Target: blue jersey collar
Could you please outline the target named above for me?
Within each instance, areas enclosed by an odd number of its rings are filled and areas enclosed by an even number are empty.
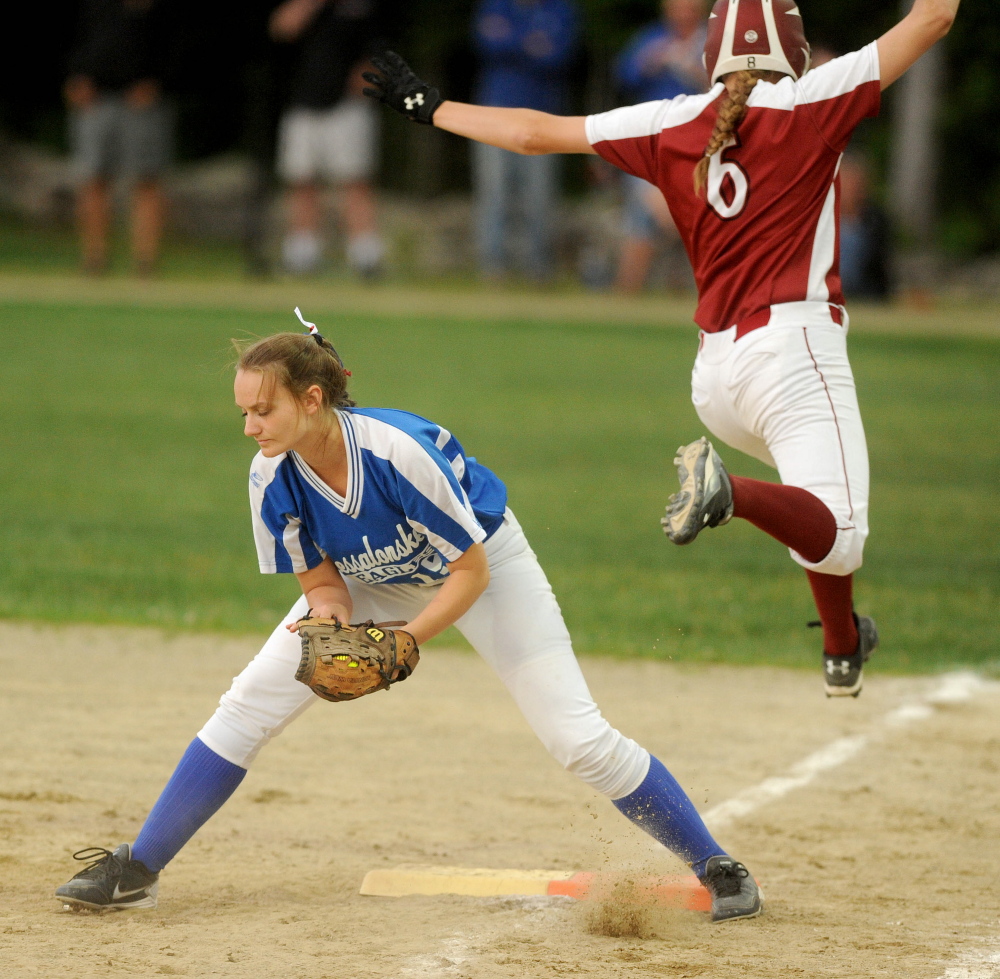
[[[340,425],[347,454],[347,462],[348,472],[346,494],[343,498],[315,473],[300,455],[292,450],[288,453],[301,476],[317,493],[326,499],[346,515],[356,519],[360,510],[364,483],[364,472],[361,453],[352,419],[349,413],[337,410],[335,414]]]

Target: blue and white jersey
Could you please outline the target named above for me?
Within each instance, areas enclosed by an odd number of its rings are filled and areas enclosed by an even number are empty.
[[[346,496],[340,497],[293,451],[269,459],[258,453],[250,467],[250,496],[255,540],[261,573],[302,572],[317,567],[328,555],[341,574],[369,583],[435,584],[449,574],[445,562],[453,562],[473,544],[486,540],[501,526],[506,505],[506,488],[496,475],[464,453],[461,445],[447,430],[414,414],[394,409],[354,408],[336,411],[348,456]]]

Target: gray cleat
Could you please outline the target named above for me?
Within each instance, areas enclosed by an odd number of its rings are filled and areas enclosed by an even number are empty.
[[[155,908],[157,903],[158,874],[152,872],[140,861],[131,859],[131,849],[129,843],[123,843],[112,852],[100,847],[92,847],[76,852],[73,859],[92,862],[69,881],[56,889],[54,896],[72,910],[99,910]]]
[[[703,528],[725,525],[733,516],[732,486],[722,461],[707,438],[703,437],[697,441],[679,448],[673,463],[677,466],[680,490],[671,496],[661,523],[666,534],[673,543],[683,545],[692,542]]]
[[[763,893],[745,866],[726,855],[717,855],[710,859],[700,880],[712,896],[711,920],[715,922],[759,916],[763,910],[764,898]]]

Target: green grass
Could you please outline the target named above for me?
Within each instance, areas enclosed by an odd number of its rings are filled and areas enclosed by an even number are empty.
[[[65,227],[37,227],[6,215],[0,215],[0,270],[8,274],[75,274],[80,266],[80,252],[76,233]],[[246,276],[245,258],[237,243],[199,240],[168,233],[164,241],[157,274],[164,279],[212,279],[240,279]],[[117,226],[111,235],[108,260],[108,272],[112,275],[129,275],[133,270],[126,233]]]
[[[694,331],[646,328],[326,317],[323,324],[354,371],[354,394],[361,403],[403,407],[431,417],[457,434],[467,451],[498,472],[555,588],[579,650],[695,661],[814,665],[819,637],[803,627],[814,615],[804,577],[781,546],[739,520],[683,549],[667,545],[657,523],[674,478],[670,461],[674,447],[703,433],[687,397]],[[238,411],[232,403],[228,337],[290,328],[288,315],[146,308],[48,305],[0,304],[0,389],[6,448],[0,481],[5,519],[0,524],[0,615],[15,618],[144,623],[176,628],[269,629],[297,593],[295,578],[257,574],[246,495],[246,471],[255,446],[242,436]],[[1000,342],[988,339],[888,338],[870,334],[852,338],[852,355],[868,432],[873,474],[871,536],[856,590],[858,609],[876,614],[882,634],[881,669],[928,670],[955,664],[995,667],[1000,571],[1000,451]],[[724,454],[733,471],[771,479],[765,467],[730,450]]]

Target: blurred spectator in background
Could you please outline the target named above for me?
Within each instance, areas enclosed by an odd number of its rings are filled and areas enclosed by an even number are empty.
[[[377,229],[374,180],[378,159],[378,119],[374,106],[361,95],[361,74],[376,46],[375,0],[286,0],[275,9],[269,25],[272,39],[298,45],[296,65],[292,75],[288,103],[279,124],[277,171],[289,187],[288,226],[281,253],[286,270],[298,275],[316,271],[322,258],[322,185],[325,180],[342,191],[342,219],[346,235],[348,265],[363,278],[376,277],[381,270],[385,248]]]
[[[702,59],[707,25],[706,0],[663,0],[660,19],[637,33],[618,57],[614,73],[625,104],[671,99],[679,95],[701,93],[707,89],[707,78]],[[638,292],[645,285],[659,242],[665,240],[674,244],[680,239],[662,196],[649,182],[627,174],[623,177],[624,203],[623,223],[624,239],[615,288],[627,292]]]
[[[848,152],[842,159],[840,169],[840,271],[844,294],[849,299],[886,300],[892,291],[890,267],[891,259],[891,230],[887,213],[870,197],[870,177],[867,161],[855,152]]]
[[[554,113],[565,113],[568,74],[578,39],[578,13],[571,0],[479,0],[473,13],[473,40],[480,67],[473,101],[483,105],[528,108]],[[516,263],[533,279],[544,280],[553,274],[552,233],[561,159],[556,155],[525,156],[474,142],[472,162],[476,217],[476,240],[481,270],[487,278],[502,278]]]
[[[81,240],[83,269],[87,274],[98,275],[106,271],[112,206],[112,181],[117,176],[128,182],[131,192],[131,250],[136,271],[145,277],[155,271],[164,221],[163,174],[170,161],[172,148],[171,115],[162,95],[167,32],[163,18],[164,0],[82,0],[79,32],[71,54],[64,92],[69,111],[69,133],[74,177],[77,184],[77,217]]]

